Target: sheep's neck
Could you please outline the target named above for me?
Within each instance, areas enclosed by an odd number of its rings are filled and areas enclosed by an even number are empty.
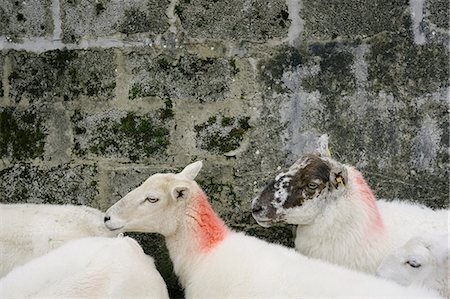
[[[191,201],[186,209],[184,217],[181,218],[179,228],[175,234],[170,236],[166,236],[166,242],[174,267],[175,272],[180,278],[184,286],[189,276],[189,271],[192,267],[193,263],[216,247],[226,236],[230,230],[227,227],[214,211],[208,201],[206,196],[200,188],[194,195]]]
[[[369,233],[373,232],[382,231],[384,227],[383,221],[377,206],[375,196],[360,172],[353,169],[351,169],[351,173],[350,175],[354,177],[354,181],[357,192],[359,192],[359,198],[363,201],[367,208],[369,215],[370,222],[369,229]]]
[[[298,228],[300,235],[308,234],[310,237],[319,238],[323,237],[328,238],[329,232],[338,229],[343,234],[347,234],[351,236],[365,236],[366,240],[379,235],[380,233],[384,232],[384,226],[382,218],[379,212],[374,194],[360,173],[356,169],[349,168],[349,181],[347,184],[347,190],[342,197],[334,199],[329,207],[325,209],[321,215],[316,218],[312,224],[306,225],[300,225]]]
[[[191,215],[194,221],[193,229],[194,237],[198,241],[199,249],[204,252],[209,251],[225,238],[228,231],[228,229],[220,217],[215,213],[207,199],[207,198],[203,191],[199,191],[194,198],[194,202],[193,215]]]

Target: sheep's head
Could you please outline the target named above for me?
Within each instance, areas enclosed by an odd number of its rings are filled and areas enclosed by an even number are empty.
[[[341,194],[346,187],[347,179],[347,171],[345,166],[327,157],[323,157],[318,154],[307,154],[298,160],[291,166],[287,172],[283,172],[277,175],[275,179],[268,184],[260,195],[253,200],[252,205],[252,214],[256,221],[262,226],[267,227],[277,222],[284,222],[292,224],[303,225],[310,224],[329,202]]]
[[[448,251],[446,241],[442,242],[427,238],[417,237],[410,240],[402,247],[395,250],[385,257],[377,271],[377,275],[381,277],[393,280],[402,285],[407,286],[409,285],[432,286],[441,275],[443,280],[447,274],[448,256]]]
[[[131,191],[106,211],[105,216],[105,224],[108,229],[126,232],[138,232],[159,233],[167,236],[175,232],[180,211],[191,197],[191,194],[197,186],[194,180],[198,173],[202,167],[202,161],[197,161],[187,166],[178,174],[169,173],[163,174],[155,174],[149,177],[142,185]]]

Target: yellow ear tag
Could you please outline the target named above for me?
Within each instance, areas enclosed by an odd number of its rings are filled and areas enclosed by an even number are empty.
[[[341,184],[345,185],[345,184],[342,177],[341,176],[337,176],[336,178],[336,182],[339,184]]]

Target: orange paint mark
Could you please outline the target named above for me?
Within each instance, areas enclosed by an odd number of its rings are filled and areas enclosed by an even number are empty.
[[[196,222],[198,226],[195,230],[197,234],[197,236],[201,250],[208,251],[216,245],[223,240],[229,231],[227,227],[223,221],[214,211],[208,201],[207,197],[203,191],[199,189],[199,192],[195,195],[194,200],[196,205],[195,209],[196,213]]]
[[[369,209],[372,223],[369,231],[379,231],[383,230],[384,226],[383,221],[376,204],[376,200],[374,195],[371,189],[365,180],[360,172],[353,169],[352,171],[352,175],[355,179],[355,182],[357,190],[360,194],[360,198],[365,202]]]

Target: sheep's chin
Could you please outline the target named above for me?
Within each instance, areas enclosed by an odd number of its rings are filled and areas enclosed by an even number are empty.
[[[256,219],[257,223],[261,226],[265,228],[268,228],[274,225],[276,223],[270,220],[260,220]]]
[[[116,225],[106,222],[108,223],[105,223],[105,226],[111,231],[115,231],[119,232],[124,230],[125,225],[120,225],[116,224]]]

